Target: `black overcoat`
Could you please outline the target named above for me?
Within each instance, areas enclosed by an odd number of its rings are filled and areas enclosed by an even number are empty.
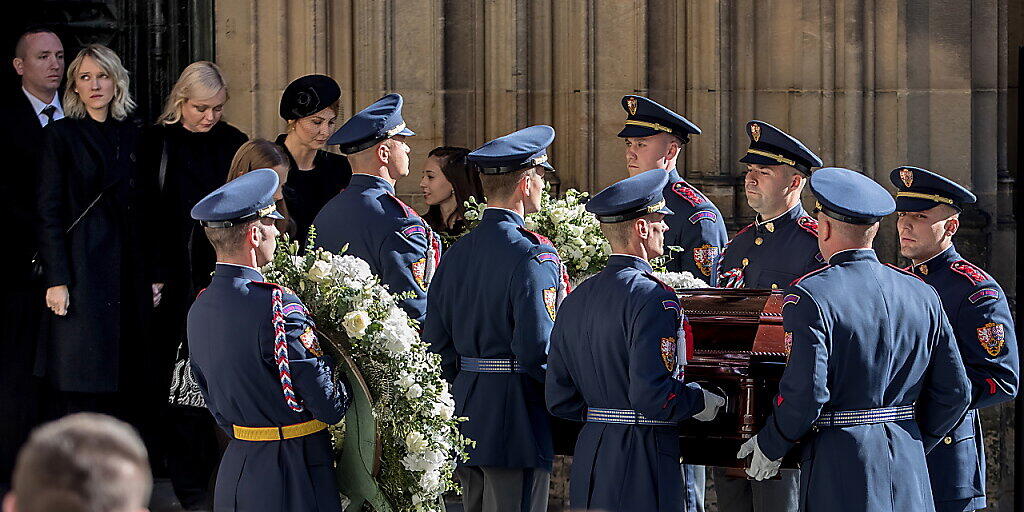
[[[60,391],[102,393],[126,389],[149,370],[145,325],[152,306],[150,282],[161,282],[155,259],[155,244],[142,236],[154,236],[156,230],[143,230],[152,215],[147,205],[153,205],[155,184],[140,177],[136,163],[140,129],[136,122],[108,119],[104,124],[87,119],[64,119],[52,123],[45,131],[44,150],[40,158],[40,181],[38,193],[39,243],[45,270],[44,286],[68,285],[70,293],[70,307],[67,316],[47,315],[50,330],[40,349],[35,370]],[[68,236],[66,229],[102,191],[104,195]]]

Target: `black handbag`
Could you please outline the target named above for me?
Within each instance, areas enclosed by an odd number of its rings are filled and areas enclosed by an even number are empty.
[[[40,259],[38,249],[33,255],[31,261],[31,278],[36,281],[42,280],[44,272],[42,261]],[[65,236],[70,235],[73,230],[88,213],[99,201],[107,189],[103,189],[97,196],[66,230]]]

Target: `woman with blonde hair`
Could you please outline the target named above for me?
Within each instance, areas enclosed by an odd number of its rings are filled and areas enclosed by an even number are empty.
[[[143,132],[140,167],[158,190],[156,219],[163,231],[160,241],[160,262],[166,281],[162,303],[156,312],[151,340],[152,357],[160,363],[159,375],[165,391],[171,386],[171,426],[167,459],[170,476],[179,500],[186,509],[204,507],[211,493],[208,487],[209,477],[218,462],[215,440],[212,436],[214,427],[207,410],[197,407],[199,394],[192,394],[188,387],[182,387],[178,368],[187,357],[185,322],[188,310],[196,295],[209,284],[216,257],[200,225],[191,218],[189,212],[194,204],[221,185],[234,153],[249,137],[222,119],[223,111],[229,96],[228,86],[219,67],[210,61],[197,61],[185,67],[167,97],[164,108],[155,125],[149,126]]]
[[[40,182],[38,192],[39,242],[49,326],[48,335],[41,343],[37,371],[41,370],[52,392],[50,415],[55,417],[81,411],[102,412],[125,418],[140,428],[144,435],[152,433],[143,420],[150,414],[149,404],[159,403],[159,395],[149,396],[152,371],[149,345],[143,341],[150,312],[160,299],[161,280],[154,264],[156,248],[145,239],[150,234],[152,190],[136,165],[140,126],[128,117],[135,105],[129,90],[129,76],[116,53],[102,45],[86,45],[67,68],[67,88],[63,96],[65,116],[46,127],[40,163]]]
[[[289,182],[283,186],[284,197],[296,227],[300,245],[304,246],[307,240],[308,230],[316,216],[326,203],[349,184],[352,172],[346,157],[324,151],[327,139],[334,133],[339,111],[340,88],[335,80],[325,75],[307,75],[292,81],[283,92],[280,103],[280,115],[287,123],[287,131],[276,139],[276,143],[284,149],[290,161]]]

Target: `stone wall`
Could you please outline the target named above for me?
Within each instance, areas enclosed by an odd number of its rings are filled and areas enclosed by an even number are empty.
[[[277,114],[279,95],[289,80],[314,71],[334,76],[342,86],[343,119],[386,92],[400,92],[406,97],[406,119],[418,135],[411,140],[416,167],[429,149],[441,144],[472,146],[530,124],[551,124],[559,133],[550,154],[564,186],[595,191],[624,176],[622,144],[615,136],[624,117],[618,98],[628,93],[645,94],[681,112],[704,129],[687,147],[681,165],[688,179],[707,192],[727,216],[733,232],[753,217],[742,198],[740,157],[748,144],[742,128],[748,119],[763,119],[799,137],[829,164],[859,169],[888,186],[888,170],[905,163],[936,170],[970,187],[979,197],[978,208],[966,212],[958,244],[967,257],[991,271],[1015,300],[1016,284],[1016,223],[1012,204],[1017,167],[1018,48],[1024,43],[1021,1],[1003,0],[220,0],[216,1],[216,50],[233,89],[226,113],[231,121],[255,136],[272,137],[284,128]],[[990,429],[990,510],[1009,510],[1012,505],[1013,406],[986,409],[983,416]],[[885,222],[877,246],[883,259],[897,262],[893,220]],[[419,206],[417,174],[397,185],[401,195]]]

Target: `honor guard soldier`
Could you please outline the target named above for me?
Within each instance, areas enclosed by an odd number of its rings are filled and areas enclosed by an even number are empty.
[[[690,136],[700,134],[701,130],[689,120],[652,100],[641,96],[627,95],[622,98],[622,105],[628,116],[618,137],[625,139],[625,155],[629,176],[655,169],[663,169],[669,177],[664,193],[667,205],[675,214],[666,218],[669,230],[665,237],[665,247],[678,247],[683,251],[671,253],[665,269],[672,272],[686,271],[714,286],[718,274],[717,269],[720,252],[728,240],[724,219],[717,207],[702,193],[683,179],[677,168],[677,160]]]
[[[426,306],[426,291],[438,263],[441,249],[439,238],[418,214],[396,197],[394,183],[409,174],[409,148],[404,139],[416,134],[407,127],[402,117],[403,98],[398,94],[388,94],[352,117],[328,140],[328,144],[337,144],[342,153],[347,154],[353,174],[349,185],[327,203],[313,221],[316,232],[315,245],[336,253],[347,247],[346,253],[365,260],[391,293],[412,292],[413,296],[402,299],[400,304],[410,317],[423,322]]]
[[[895,210],[893,198],[878,184],[855,171],[829,167],[813,173],[809,184],[818,204],[815,210],[819,224],[819,247],[829,264],[795,281],[782,300],[783,327],[791,353],[767,424],[740,448],[737,458],[754,455],[747,473],[759,481],[776,474],[782,458],[801,439],[800,510],[932,511],[933,506],[925,456],[962,417],[970,402],[970,387],[953,333],[936,291],[908,272],[880,262],[871,246],[881,219]]]
[[[754,120],[745,125],[751,143],[741,162],[746,164],[744,187],[747,202],[757,214],[753,223],[741,229],[725,247],[719,267],[718,287],[776,289],[788,285],[797,278],[824,265],[817,243],[817,220],[807,214],[800,202],[801,193],[813,169],[822,165],[821,159],[796,139],[766,122]],[[719,494],[719,507],[724,512],[783,512],[796,510],[798,505],[799,470],[782,470],[780,479],[760,482],[728,476],[725,470],[716,468],[711,471]]]
[[[326,426],[340,422],[349,402],[346,388],[332,380],[332,359],[321,350],[313,324],[301,300],[289,289],[265,281],[257,267],[267,264],[273,257],[277,235],[274,220],[283,218],[275,209],[274,196],[280,185],[275,171],[263,168],[246,174],[218,188],[194,206],[190,215],[202,224],[218,256],[211,285],[197,297],[189,312],[187,326],[193,375],[214,418],[231,439],[219,466],[213,506],[218,511],[341,511],[333,467],[331,437]]]
[[[556,416],[585,423],[576,444],[570,483],[571,508],[580,510],[673,512],[694,509],[693,494],[686,493],[680,466],[678,423],[691,417],[709,422],[726,401],[692,383],[684,384],[681,377],[686,354],[682,312],[673,289],[654,278],[648,259],[662,255],[666,215],[672,215],[663,195],[669,177],[661,170],[651,170],[618,182],[594,196],[585,207],[597,217],[613,251],[604,269],[578,286],[564,301],[552,332],[546,389],[547,408]]]
[[[754,221],[737,233],[725,248],[719,268],[718,285],[722,287],[775,289],[786,286],[796,278],[824,265],[817,243],[817,221],[806,212],[800,202],[801,193],[813,169],[822,165],[820,158],[795,138],[765,122],[754,120],[745,125],[751,143],[741,162],[746,164],[744,187],[747,202],[757,214]]]
[[[453,384],[457,415],[470,418],[460,426],[464,435],[476,441],[467,461],[459,465],[456,471],[463,486],[463,498],[466,512],[546,511],[553,450],[548,417],[544,406],[543,391],[549,334],[564,287],[559,257],[548,239],[524,229],[524,215],[539,210],[545,173],[553,170],[545,150],[556,136],[551,126],[532,126],[488,142],[466,157],[480,168],[483,189],[489,203],[476,227],[447,250],[428,299],[428,310],[422,338],[430,344],[430,350],[441,355],[443,376]]]
[[[899,217],[897,223],[902,256],[912,260],[911,271],[937,290],[955,335],[971,386],[971,405],[966,415],[926,458],[937,512],[962,512],[986,508],[984,435],[977,409],[1009,401],[1017,395],[1019,381],[1019,363],[1014,324],[1004,291],[990,276],[958,254],[952,240],[959,227],[959,214],[965,206],[977,200],[969,190],[933,172],[913,167],[900,167],[890,172],[890,179],[897,188],[896,207]]]

